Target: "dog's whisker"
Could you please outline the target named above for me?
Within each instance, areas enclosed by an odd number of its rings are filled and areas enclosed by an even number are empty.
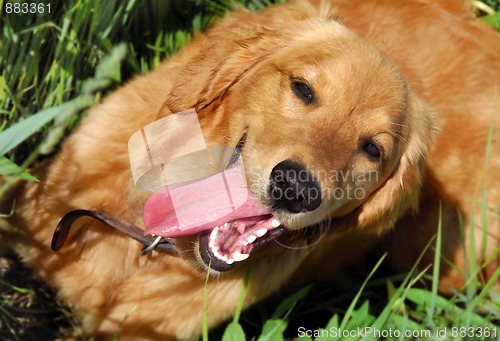
[[[396,132],[394,131],[387,131],[385,132],[408,144],[409,143],[408,140]]]
[[[403,127],[408,127],[408,125],[406,124],[402,124],[394,122],[390,122],[391,126],[392,125]]]
[[[310,249],[317,245],[323,238],[327,233],[328,227],[330,226],[332,219],[329,217],[323,221],[315,225],[308,226],[302,229],[298,230],[291,231],[292,235],[291,240],[296,242],[298,240],[305,240],[306,244],[301,246],[299,245],[287,245],[282,242],[275,240],[277,244],[285,248],[292,250],[303,250]]]

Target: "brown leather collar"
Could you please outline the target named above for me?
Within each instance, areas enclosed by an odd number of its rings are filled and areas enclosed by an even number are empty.
[[[67,213],[61,220],[56,228],[52,239],[51,246],[52,250],[57,251],[63,246],[67,238],[73,223],[78,219],[82,217],[90,217],[97,220],[114,229],[125,234],[143,244],[145,245],[140,255],[145,255],[154,249],[160,251],[176,254],[178,254],[178,250],[175,246],[174,240],[170,238],[156,237],[149,235],[144,235],[144,230],[134,225],[130,225],[119,220],[106,213],[87,210],[75,210]]]

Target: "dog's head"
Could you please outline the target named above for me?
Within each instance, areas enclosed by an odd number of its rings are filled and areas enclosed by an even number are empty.
[[[411,90],[397,67],[379,50],[334,20],[324,18],[308,5],[303,4],[295,7],[276,7],[259,14],[261,23],[252,14],[244,13],[227,20],[203,38],[198,52],[181,74],[165,105],[172,113],[196,107],[207,140],[216,144],[222,140],[241,141],[238,147],[241,152],[249,192],[267,211],[244,223],[236,219],[218,227],[217,234],[211,229],[203,233],[199,241],[201,259],[213,269],[221,271],[231,268],[233,262],[246,258],[253,248],[289,230],[300,230],[329,220],[331,232],[356,229],[368,233],[379,234],[390,228],[400,216],[417,205],[418,193],[423,173],[424,158],[430,143],[434,122],[426,107]]]

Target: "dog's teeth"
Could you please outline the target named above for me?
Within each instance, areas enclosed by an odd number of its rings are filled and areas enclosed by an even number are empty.
[[[210,235],[210,238],[209,239],[213,240],[217,238],[218,234],[219,227],[217,225],[212,231]]]
[[[234,259],[228,258],[230,259],[227,259],[226,263],[229,265],[233,264],[234,263]]]
[[[234,253],[232,258],[233,258],[234,261],[239,262],[240,262],[248,258],[249,256],[249,254],[243,254],[237,251],[237,252]]]
[[[224,223],[224,227],[227,228],[229,227],[229,223]]]
[[[266,228],[262,228],[258,230],[257,229],[256,234],[259,238],[260,237],[264,236],[267,232],[268,230]]]
[[[214,249],[214,254],[218,259],[223,261],[227,263],[229,259],[227,255],[224,255],[220,253],[218,249]]]
[[[245,246],[246,246],[250,243],[246,240],[243,240],[242,244]]]
[[[281,224],[279,220],[277,219],[273,219],[271,224],[272,226],[272,227],[276,228],[280,226]]]
[[[249,243],[253,243],[257,238],[257,236],[253,235],[251,235],[245,240]]]
[[[219,253],[218,250],[214,249],[215,250],[212,250],[216,258],[219,258],[217,259],[225,261],[227,260],[227,256],[225,256]]]

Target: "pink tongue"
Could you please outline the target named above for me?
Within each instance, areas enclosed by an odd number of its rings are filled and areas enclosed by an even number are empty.
[[[240,161],[235,166],[210,177],[187,183],[162,187],[150,196],[145,204],[143,218],[146,226],[145,235],[152,234],[165,237],[181,237],[195,234],[206,230],[210,230],[225,223],[239,219],[270,214],[268,210],[253,198],[247,187],[245,176]]]

